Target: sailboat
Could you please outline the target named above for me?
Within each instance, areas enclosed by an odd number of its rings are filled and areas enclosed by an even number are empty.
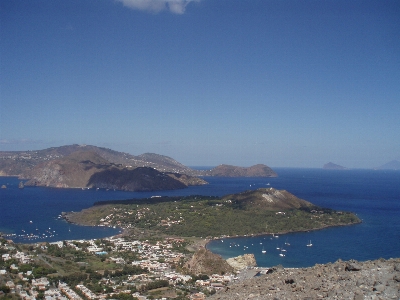
[[[266,251],[263,246],[262,253],[265,254],[266,252]]]
[[[285,245],[290,246],[290,242],[289,244],[288,239],[286,239]]]
[[[314,244],[311,243],[311,239],[307,245],[307,247],[310,247]]]

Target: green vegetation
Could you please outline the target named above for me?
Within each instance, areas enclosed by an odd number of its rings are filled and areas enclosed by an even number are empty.
[[[327,227],[359,223],[360,221],[354,214],[347,212],[340,212],[315,206],[290,194],[291,206],[294,202],[293,197],[297,199],[299,208],[295,208],[280,210],[273,209],[260,199],[247,197],[246,200],[231,200],[224,198],[196,196],[184,197],[162,197],[154,199],[129,200],[125,202],[117,201],[113,205],[111,201],[106,205],[97,205],[85,211],[75,214],[73,220],[80,223],[114,226],[144,230],[166,235],[188,237],[192,236],[201,237],[215,237],[225,235],[231,236],[311,230]]]

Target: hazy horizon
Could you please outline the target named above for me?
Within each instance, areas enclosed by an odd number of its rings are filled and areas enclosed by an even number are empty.
[[[88,144],[137,155],[148,152],[169,156],[187,166],[215,166],[221,164],[248,166],[260,163],[273,167],[318,168],[329,162],[351,168],[371,169],[400,158],[400,1],[344,0],[331,1],[233,0],[40,0],[2,0],[0,4],[0,151],[38,150],[72,144]]]

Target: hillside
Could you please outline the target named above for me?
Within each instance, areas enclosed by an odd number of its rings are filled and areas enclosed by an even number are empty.
[[[54,160],[60,160],[70,155],[75,152],[90,152],[96,154],[111,164],[119,165],[119,167],[133,168],[144,167],[149,167],[158,170],[158,171],[191,176],[215,176],[238,177],[273,177],[278,176],[273,170],[266,166],[261,164],[247,168],[225,165],[221,165],[209,171],[201,171],[192,169],[178,162],[170,157],[153,153],[145,153],[137,156],[105,148],[89,145],[80,145],[74,144],[33,151],[0,151],[0,176],[17,176],[23,179],[31,179],[31,172],[36,166],[40,166]],[[185,180],[185,178],[180,179]]]
[[[141,191],[162,190],[179,189],[187,187],[189,185],[196,185],[205,184],[206,182],[198,178],[193,178],[189,176],[177,174],[160,172],[152,168],[147,167],[127,168],[108,161],[95,152],[89,151],[76,151],[67,156],[38,164],[30,170],[26,172],[26,176],[31,179],[26,182],[25,186],[41,186],[63,188],[98,188],[113,189],[129,191]]]
[[[277,177],[277,175],[272,169],[267,166],[262,164],[258,164],[250,167],[241,167],[223,164],[216,167],[211,170],[203,172],[208,176],[231,177]]]
[[[61,159],[75,152],[90,152],[95,153],[110,163],[117,164],[127,168],[142,167],[150,167],[162,172],[168,172],[185,174],[190,175],[197,175],[198,172],[187,167],[166,156],[148,153],[137,156],[122,152],[115,151],[111,149],[88,145],[79,145],[75,144],[32,151],[0,151],[0,176],[18,176],[22,178],[29,179],[29,172],[37,165],[54,160]]]
[[[187,273],[192,274],[206,274],[208,275],[224,273],[233,273],[234,269],[224,260],[218,255],[213,253],[205,248],[202,248],[194,254],[190,260],[185,263],[184,267]]]
[[[307,208],[313,207],[313,204],[307,201],[298,198],[285,190],[277,190],[273,188],[263,188],[253,191],[246,191],[241,193],[224,196],[222,199],[226,201],[230,201],[236,204],[242,209],[256,209],[276,211],[285,210]]]

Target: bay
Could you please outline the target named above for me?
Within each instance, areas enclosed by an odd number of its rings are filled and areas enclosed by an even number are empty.
[[[400,257],[400,171],[364,170],[334,170],[310,169],[274,168],[280,177],[274,178],[229,178],[207,177],[208,185],[192,187],[181,190],[153,192],[129,192],[86,189],[61,189],[38,187],[27,187],[18,190],[19,179],[11,177],[0,177],[0,185],[7,185],[6,189],[0,189],[0,231],[7,234],[16,242],[57,241],[61,240],[99,238],[114,235],[120,232],[117,228],[79,226],[70,224],[57,217],[64,211],[77,211],[92,206],[94,202],[104,200],[115,200],[150,197],[154,195],[176,196],[181,195],[201,195],[220,196],[265,187],[287,190],[300,198],[307,200],[319,206],[355,212],[364,222],[360,225],[330,228],[322,230],[281,235],[277,238],[269,236],[241,237],[211,241],[207,246],[210,250],[226,258],[253,252],[259,266],[271,266],[280,264],[286,267],[304,267],[320,263],[333,262],[340,258],[344,260],[352,259],[361,260],[396,257]],[[34,239],[26,239],[29,234],[41,237]],[[311,239],[313,247],[306,247]],[[264,247],[266,254],[260,253]],[[283,247],[286,251],[275,249]]]

